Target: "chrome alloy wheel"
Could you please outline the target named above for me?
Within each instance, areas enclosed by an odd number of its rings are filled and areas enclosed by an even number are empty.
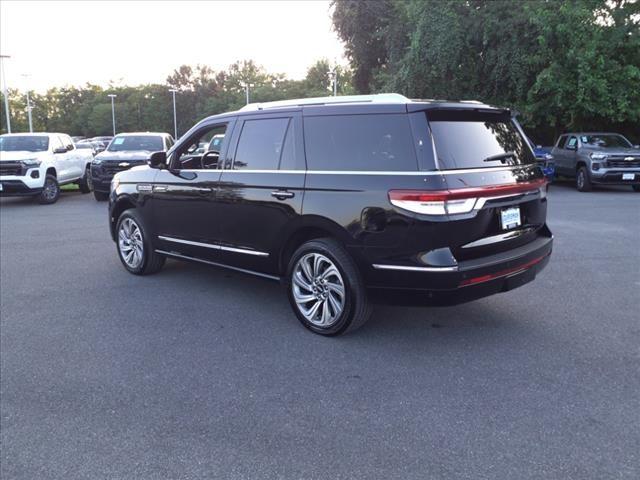
[[[144,245],[141,230],[132,218],[126,218],[121,222],[118,234],[118,244],[120,253],[122,258],[128,267],[135,269],[141,265],[143,260]]]
[[[58,189],[58,187],[56,184],[55,180],[47,178],[45,181],[44,188],[44,196],[47,200],[51,201],[52,200],[56,197]]]
[[[345,301],[345,285],[339,270],[329,258],[319,253],[308,253],[300,258],[294,267],[291,285],[293,296],[299,310],[304,317],[315,326],[326,328],[331,326],[337,321],[344,309]]]

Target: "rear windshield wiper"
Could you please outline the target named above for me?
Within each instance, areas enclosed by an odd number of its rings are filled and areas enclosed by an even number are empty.
[[[514,152],[504,152],[506,153],[502,153],[494,155],[488,157],[483,160],[484,162],[499,161],[503,162],[508,158],[512,157],[510,158],[516,157],[516,153]]]

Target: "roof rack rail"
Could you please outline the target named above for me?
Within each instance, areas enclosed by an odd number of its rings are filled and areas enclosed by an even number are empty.
[[[281,108],[301,106],[320,105],[326,105],[352,103],[407,103],[411,101],[408,98],[400,94],[392,93],[386,93],[384,94],[366,95],[336,96],[297,99],[257,103],[251,103],[244,106],[238,111],[252,111],[276,108]]]

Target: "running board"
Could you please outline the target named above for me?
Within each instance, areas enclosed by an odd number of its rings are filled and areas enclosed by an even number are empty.
[[[181,254],[157,249],[154,251],[159,254],[164,255],[171,257],[205,264],[213,266],[231,270],[256,276],[276,281],[282,281],[281,277],[271,275],[246,269],[239,268],[224,264],[202,259]]]

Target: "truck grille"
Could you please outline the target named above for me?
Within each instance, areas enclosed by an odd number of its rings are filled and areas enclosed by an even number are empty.
[[[11,175],[16,176],[20,176],[24,175],[23,167],[20,162],[0,162],[0,176],[6,176]]]
[[[625,156],[617,156],[609,156],[606,163],[608,168],[636,168],[640,167],[640,156],[632,155],[633,160],[625,160],[625,158],[629,158],[629,155]]]
[[[129,162],[104,162],[102,165],[102,169],[106,174],[113,175],[117,173],[131,168],[138,165],[142,165],[146,162],[142,161],[133,161]],[[120,166],[120,163],[129,163],[129,166]]]

